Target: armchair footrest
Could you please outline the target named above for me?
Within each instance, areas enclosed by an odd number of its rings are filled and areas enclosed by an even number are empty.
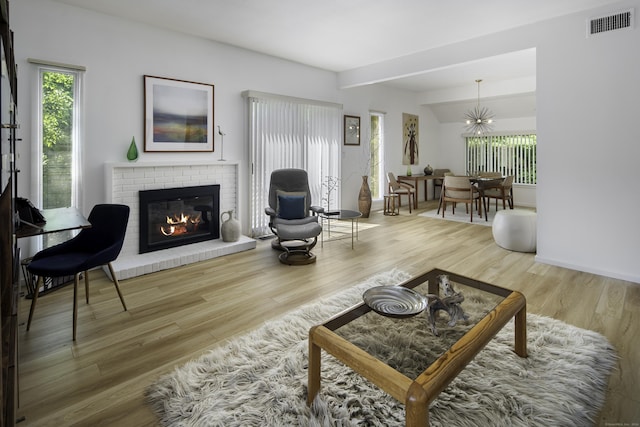
[[[296,240],[313,238],[319,236],[322,231],[322,227],[315,222],[299,225],[289,225],[281,224],[277,225],[277,233],[280,240]]]

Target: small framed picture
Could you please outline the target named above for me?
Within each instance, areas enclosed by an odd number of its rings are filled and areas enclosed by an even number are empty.
[[[214,152],[213,138],[214,104],[214,85],[144,75],[145,133],[144,152]]]
[[[360,145],[360,117],[358,116],[344,115],[344,145]]]

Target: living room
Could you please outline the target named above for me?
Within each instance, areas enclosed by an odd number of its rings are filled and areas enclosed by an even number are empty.
[[[634,217],[640,205],[632,173],[639,154],[635,122],[640,87],[636,78],[640,69],[640,60],[636,54],[640,33],[635,29],[585,39],[584,24],[588,18],[640,6],[638,1],[622,1],[432,50],[407,58],[423,70],[534,48],[536,52],[536,115],[495,121],[498,130],[536,129],[538,134],[538,181],[532,201],[538,213],[538,250],[536,255],[492,254],[487,258],[495,263],[501,256],[507,258],[491,273],[482,260],[466,255],[466,263],[444,257],[432,243],[441,234],[430,228],[433,235],[421,232],[402,218],[404,243],[380,229],[397,226],[384,218],[382,225],[362,233],[363,247],[352,252],[326,245],[319,254],[318,264],[305,271],[284,268],[266,247],[254,254],[213,261],[210,267],[186,267],[184,271],[214,277],[223,270],[222,288],[232,286],[235,274],[248,273],[238,284],[269,276],[264,282],[279,289],[268,297],[270,309],[239,316],[246,326],[233,325],[235,334],[279,313],[278,302],[290,308],[394,266],[415,272],[421,259],[414,254],[405,259],[405,252],[422,250],[431,264],[437,261],[470,276],[477,274],[501,284],[517,278],[514,271],[553,271],[553,279],[535,292],[551,291],[551,283],[561,286],[564,278],[577,288],[576,277],[604,276],[599,281],[637,293],[627,282],[640,283],[640,230]],[[18,109],[24,146],[19,148],[20,195],[36,200],[30,143],[37,135],[33,125],[35,69],[28,58],[86,66],[84,174],[83,212],[108,199],[103,170],[107,162],[123,162],[132,136],[143,142],[143,75],[150,75],[215,84],[215,121],[225,129],[225,158],[238,164],[239,196],[237,210],[245,235],[249,226],[249,148],[246,142],[246,104],[240,93],[251,90],[342,104],[345,112],[366,118],[370,110],[386,112],[387,149],[385,163],[389,171],[404,173],[399,140],[402,112],[420,115],[420,155],[423,162],[465,173],[461,123],[440,123],[420,94],[369,83],[384,80],[396,63],[392,60],[372,67],[333,72],[52,1],[38,0],[11,3],[11,26],[14,31],[19,88]],[[360,177],[349,168],[360,160],[360,150],[343,149],[343,176],[342,207],[356,208]],[[215,162],[219,153],[142,153],[138,163]],[[532,310],[569,321],[578,314],[558,314],[571,309],[565,305],[548,306],[547,298],[534,299]],[[70,316],[62,293],[44,301],[38,316],[60,313],[62,320]],[[65,333],[42,336],[38,347],[49,345],[59,351],[76,352]],[[317,281],[317,287],[288,294],[279,282],[294,287],[300,275],[309,281]],[[168,277],[139,279],[136,286],[153,293],[153,280],[163,281],[162,292],[169,292]],[[173,362],[185,361],[198,350],[192,349],[182,355],[176,347]],[[106,323],[115,310],[112,305],[94,316]],[[596,196],[615,200],[607,212],[608,203],[593,203]],[[275,270],[273,274],[247,266],[254,263]],[[225,329],[216,331],[213,341],[229,337]],[[197,327],[190,332],[201,337],[210,333]],[[491,243],[483,234],[480,249],[487,249]],[[627,322],[629,307],[625,306],[619,321]],[[100,334],[100,322],[94,322],[90,330]],[[129,289],[141,303],[145,294]],[[442,239],[438,244],[450,250],[454,247]],[[26,355],[35,342],[22,344]],[[100,419],[96,413],[80,423]],[[105,297],[112,292],[104,282],[104,291]],[[180,341],[182,348],[190,346],[188,340]],[[34,250],[26,243],[23,254]]]

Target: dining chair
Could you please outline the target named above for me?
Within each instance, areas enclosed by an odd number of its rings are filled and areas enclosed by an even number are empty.
[[[433,179],[433,198],[435,201],[436,195],[436,188],[438,187],[442,187],[443,182],[443,178],[437,178]],[[451,173],[450,169],[435,169],[433,172],[433,176],[436,177],[443,177],[447,174]]]
[[[84,273],[86,303],[89,304],[89,279],[88,270],[100,266],[107,265],[120,300],[125,311],[127,310],[112,263],[118,256],[123,245],[129,216],[130,209],[127,205],[107,204],[97,204],[92,210],[88,218],[91,227],[80,231],[74,238],[36,253],[26,268],[32,274],[38,277],[34,290],[26,330],[30,328],[38,297],[40,287],[45,277],[53,277],[74,276],[73,315],[73,340],[76,341],[77,319],[77,291],[80,274]]]
[[[505,177],[501,184],[496,187],[491,188],[484,190],[484,197],[491,199],[495,199],[496,212],[498,208],[498,200],[502,200],[503,204],[503,209],[506,209],[506,204],[508,203],[510,209],[514,209],[513,200],[513,185],[514,177],[513,175]],[[490,201],[488,205],[490,207]]]
[[[409,212],[412,213],[412,198],[413,200],[413,205],[417,210],[417,195],[415,187],[409,183],[397,181],[394,174],[391,172],[387,172],[387,177],[389,193],[398,195],[398,204],[401,208],[402,195],[406,195],[408,200]]]
[[[448,202],[452,202],[452,213],[455,214],[456,203],[464,203],[468,212],[470,212],[470,222],[473,222],[474,203],[476,204],[476,208],[480,217],[482,216],[482,205],[479,192],[477,188],[473,186],[469,178],[465,176],[445,176],[443,181],[442,194],[442,216],[444,219],[447,203]]]
[[[439,214],[442,207],[442,202],[443,192],[441,191],[440,193],[437,214]],[[448,176],[455,176],[455,174],[449,171],[450,172],[443,172],[443,177]],[[434,187],[434,199],[435,197],[435,185]],[[439,181],[443,182],[443,179],[439,180]]]

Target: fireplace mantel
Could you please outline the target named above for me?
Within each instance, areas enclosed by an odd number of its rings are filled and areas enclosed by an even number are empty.
[[[241,236],[238,242],[223,242],[219,239],[139,255],[138,226],[139,207],[138,192],[142,190],[162,189],[185,186],[219,184],[221,189],[220,194],[220,212],[235,210],[237,216],[239,179],[238,162],[175,162],[122,162],[105,164],[105,175],[106,197],[108,203],[120,203],[128,205],[131,210],[125,241],[119,257],[113,264],[118,279],[125,279],[241,251],[256,248],[256,241],[245,236]]]

